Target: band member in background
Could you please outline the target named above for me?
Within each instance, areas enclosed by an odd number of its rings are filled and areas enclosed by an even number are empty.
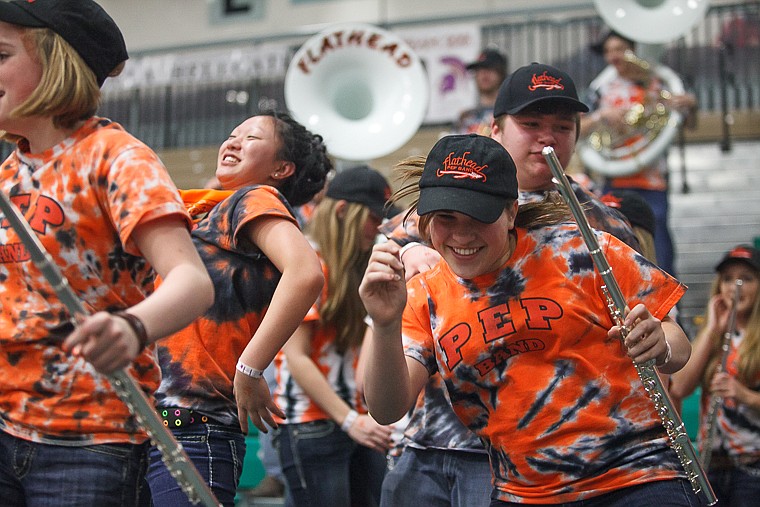
[[[548,193],[556,193],[550,170],[541,152],[544,146],[553,146],[561,165],[567,167],[573,154],[579,135],[580,113],[588,112],[588,107],[579,100],[575,84],[569,74],[552,66],[535,62],[515,70],[502,84],[495,105],[491,136],[509,151],[517,165],[520,203],[542,201]],[[404,248],[403,257],[407,276],[411,276],[434,265],[439,257],[419,241],[416,225],[417,218],[415,214],[408,216],[403,212],[381,226],[384,233]],[[586,213],[592,227],[609,232],[636,250],[640,247],[629,222],[618,210],[607,206],[582,186],[569,178],[575,194],[586,209]],[[534,86],[537,80],[546,80],[546,86]]]
[[[406,162],[408,175],[421,177],[397,195],[418,196],[413,206],[420,216],[420,232],[444,258],[442,262],[406,283],[398,245],[390,241],[375,247],[359,292],[374,326],[365,373],[365,394],[372,414],[381,423],[392,423],[410,409],[431,374],[439,373],[456,414],[465,425],[483,439],[489,454],[494,478],[491,506],[533,503],[560,505],[580,501],[591,506],[647,505],[668,500],[670,505],[693,506],[699,505],[653,404],[640,382],[632,360],[643,362],[654,359],[664,373],[676,371],[687,361],[691,349],[682,329],[666,315],[685,291],[685,287],[608,233],[596,233],[602,249],[619,276],[622,291],[632,308],[624,320],[630,331],[621,345],[621,330],[613,324],[599,278],[577,226],[567,222],[566,206],[550,201],[517,206],[518,179],[512,158],[496,141],[479,135],[443,137],[433,148],[425,161]]]
[[[589,94],[589,101],[593,111],[582,118],[581,127],[581,137],[587,137],[589,133],[603,125],[610,130],[625,132],[630,129],[625,122],[625,116],[630,108],[637,104],[644,104],[653,96],[658,97],[666,85],[651,72],[643,72],[641,68],[625,59],[626,50],[635,52],[635,42],[611,30],[601,41],[593,46],[596,51],[602,53],[607,64],[614,69],[614,75],[609,79],[593,81]],[[652,164],[628,176],[610,177],[605,180],[603,193],[615,188],[632,190],[640,194],[651,206],[656,218],[655,240],[658,263],[668,273],[675,274],[675,251],[668,225],[668,211],[669,207],[667,177],[667,153],[663,152]],[[668,106],[694,118],[696,111],[696,97],[691,93],[673,95],[668,101]]]
[[[507,75],[508,67],[508,60],[506,56],[496,49],[488,48],[482,51],[477,60],[467,65],[467,70],[473,73],[478,95],[478,101],[475,107],[462,112],[455,128],[455,133],[474,133],[489,136],[493,117],[493,107],[501,84]]]
[[[16,149],[0,167],[0,188],[23,212],[40,241],[91,314],[76,324],[7,222],[0,224],[0,249],[2,253],[0,307],[0,497],[4,506],[47,505],[135,505],[148,499],[142,486],[146,463],[147,436],[103,375],[133,365],[130,372],[146,393],[153,393],[161,377],[152,343],[188,324],[212,303],[213,287],[189,236],[190,219],[168,173],[154,152],[110,120],[94,116],[106,77],[119,75],[128,57],[122,34],[112,19],[98,4],[89,0],[14,1],[0,3],[0,121],[4,140],[18,143]],[[164,284],[153,292],[155,273],[164,278]]]
[[[233,506],[245,454],[249,419],[261,432],[268,432],[264,423],[276,427],[272,414],[283,415],[271,397],[263,372],[288,338],[292,335],[321,291],[324,280],[319,260],[301,231],[292,208],[310,201],[323,187],[332,166],[322,139],[285,114],[269,112],[256,115],[239,124],[219,148],[216,177],[222,190],[185,191],[181,193],[197,223],[192,232],[192,240],[210,274],[215,288],[214,304],[200,319],[159,343],[158,355],[163,377],[156,395],[158,411],[222,504]],[[154,505],[172,507],[187,504],[187,499],[162,461],[158,448],[152,447],[147,477]]]
[[[421,505],[440,497],[448,498],[450,505],[486,505],[489,500],[490,484],[490,469],[487,455],[479,438],[464,427],[454,414],[440,385],[439,375],[433,375],[426,387],[405,433],[405,449],[394,468],[387,473],[383,488],[383,503],[389,507]],[[567,73],[547,65],[533,63],[518,69],[501,85],[495,105],[491,137],[515,155],[520,203],[541,202],[549,195],[557,195],[550,170],[541,152],[544,146],[551,145],[565,167],[571,159],[575,145],[580,113],[588,110],[579,100],[574,83]],[[434,266],[441,259],[436,251],[422,244],[417,228],[417,216],[413,213],[407,218],[405,213],[383,225],[382,231],[403,247],[401,255],[407,279]],[[606,206],[575,182],[571,181],[575,193],[586,208],[589,219],[594,227],[611,233],[637,249],[638,243],[629,224],[620,212]],[[534,83],[541,78],[556,86],[534,87]],[[458,470],[468,470],[465,475]],[[415,487],[423,483],[427,487]]]
[[[630,223],[639,245],[641,254],[653,263],[657,264],[654,236],[656,232],[656,220],[650,205],[638,194],[632,191],[619,189],[617,190],[612,190],[600,197],[601,202],[610,207],[618,210],[627,218]]]
[[[358,288],[377,234],[377,229],[386,213],[385,202],[390,196],[390,186],[380,173],[364,164],[338,172],[330,182],[325,195],[315,209],[307,231],[322,260],[326,283],[321,298],[277,357],[277,401],[286,416],[275,433],[275,445],[279,452],[282,469],[287,482],[286,505],[319,507],[378,506],[386,462],[385,455],[391,444],[391,428],[377,424],[369,414],[354,378],[367,326],[365,320],[366,314],[358,294]]]
[[[698,436],[702,453],[706,453],[708,423],[716,425],[708,468],[708,477],[721,506],[737,507],[755,505],[760,494],[760,250],[748,245],[740,245],[727,252],[717,266],[710,299],[706,309],[706,323],[695,338],[693,355],[684,368],[672,376],[671,390],[676,398],[685,398],[701,385],[701,422]],[[717,409],[714,421],[707,421],[711,401],[716,395],[723,399]],[[734,329],[729,329],[736,289],[736,280],[742,280],[735,312]],[[727,352],[723,352],[721,345],[729,332]],[[725,356],[725,369],[718,374],[718,368]]]

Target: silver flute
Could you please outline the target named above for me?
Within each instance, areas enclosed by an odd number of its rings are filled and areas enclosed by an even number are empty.
[[[708,469],[712,454],[713,443],[717,433],[717,416],[723,400],[722,396],[715,395],[710,398],[710,403],[705,422],[705,440],[702,445],[700,456],[702,465],[706,469]],[[736,318],[737,308],[740,297],[743,280],[737,279],[735,282],[735,290],[733,300],[733,306],[730,313],[726,331],[721,342],[721,359],[716,370],[715,375],[726,370],[727,361],[731,340],[736,330]]]
[[[654,359],[644,363],[634,363],[639,378],[646,392],[652,401],[669,438],[670,444],[678,456],[680,462],[695,493],[703,492],[709,505],[713,505],[718,501],[702,468],[680,417],[674,408],[666,389],[654,368]],[[620,327],[622,338],[626,337],[629,331],[624,324],[624,314],[627,304],[618,284],[589,224],[581,205],[576,196],[552,147],[547,146],[541,151],[550,168],[558,190],[570,208],[596,268],[604,282],[602,289],[606,296],[608,309],[615,325]]]
[[[183,449],[160,419],[155,408],[133,377],[124,369],[106,375],[117,395],[125,404],[160,452],[167,469],[194,506],[200,503],[206,507],[217,507],[221,506]],[[89,314],[69,284],[24,217],[4,192],[0,192],[0,209],[30,254],[31,258],[67,309],[76,323]]]

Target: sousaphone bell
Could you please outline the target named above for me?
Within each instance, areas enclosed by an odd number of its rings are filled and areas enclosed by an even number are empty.
[[[427,75],[419,58],[405,42],[392,33],[369,24],[339,24],[331,27],[310,38],[295,54],[286,73],[284,92],[287,105],[294,118],[325,139],[329,153],[337,158],[352,161],[366,161],[383,156],[403,146],[417,131],[422,122],[428,106],[429,90]]]

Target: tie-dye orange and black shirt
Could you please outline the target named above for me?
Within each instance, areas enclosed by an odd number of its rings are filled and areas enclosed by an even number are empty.
[[[483,447],[478,437],[465,429],[452,411],[444,393],[440,389],[440,378],[436,375],[431,378],[418,400],[408,425],[404,432],[404,444],[420,449],[431,448],[476,452],[483,452]],[[609,207],[594,197],[580,185],[571,179],[571,187],[579,200],[584,206],[585,212],[592,227],[609,232],[635,249],[640,247],[631,227],[619,210]],[[420,241],[417,225],[418,217],[415,213],[405,221],[405,213],[401,213],[381,225],[381,232],[402,246],[412,241]],[[540,202],[546,197],[548,191],[520,191],[519,196],[519,203]]]
[[[44,247],[51,255],[88,312],[121,310],[141,302],[153,289],[154,273],[130,239],[137,224],[175,214],[190,225],[189,217],[167,172],[153,151],[112,122],[102,118],[91,118],[68,139],[40,154],[30,154],[24,142],[0,167],[0,187],[23,213]],[[0,223],[0,429],[17,437],[38,442],[66,445],[86,445],[110,442],[142,442],[147,438],[113,391],[106,377],[97,373],[85,360],[65,354],[60,345],[73,328],[70,314],[36,266],[7,221]],[[152,346],[139,356],[130,371],[148,394],[157,388],[160,374]]]
[[[216,193],[216,199],[223,199],[217,205],[189,207],[192,211],[204,214],[192,231],[192,239],[213,282],[215,294],[214,303],[208,311],[184,329],[159,342],[158,353],[163,378],[156,396],[158,409],[176,407],[191,409],[220,423],[235,426],[239,425],[236,405],[233,393],[233,381],[238,359],[261,323],[281,276],[276,267],[245,234],[246,227],[259,218],[280,218],[297,225],[293,212],[283,196],[273,186],[249,186],[230,194]],[[183,196],[193,196],[187,191],[182,191]]]
[[[602,283],[576,225],[565,224],[532,230],[516,229],[517,245],[512,257],[500,270],[468,281],[457,277],[444,262],[410,280],[403,324],[405,354],[421,362],[431,374],[440,373],[455,412],[465,425],[484,440],[491,461],[498,500],[535,504],[572,502],[633,485],[684,476],[676,454],[668,445],[666,433],[658,416],[619,340],[610,340],[606,333],[613,326],[602,290]],[[662,319],[685,292],[685,287],[612,236],[597,231],[597,237],[630,307],[643,302],[655,317]]]

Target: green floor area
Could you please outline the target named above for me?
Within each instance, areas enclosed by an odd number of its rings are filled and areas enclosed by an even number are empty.
[[[259,443],[258,433],[252,424],[248,427],[253,427],[253,429],[246,438],[246,445],[247,445],[243,468],[239,485],[239,489],[250,489],[255,487],[261,480],[264,476],[265,472],[261,462],[258,457]]]
[[[701,394],[701,388],[698,387],[692,395],[685,399],[682,404],[682,419],[687,432],[692,442],[696,442],[699,424],[699,402]]]

